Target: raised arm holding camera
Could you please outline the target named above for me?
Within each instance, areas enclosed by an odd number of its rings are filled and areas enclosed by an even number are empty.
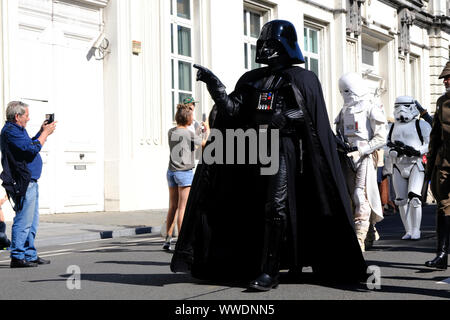
[[[35,137],[30,138],[25,128],[29,120],[29,105],[19,101],[13,101],[8,104],[6,112],[7,120],[1,132],[1,146],[3,171],[0,177],[10,200],[14,203],[13,207],[16,214],[12,227],[11,248],[11,268],[21,268],[34,267],[44,264],[48,264],[51,262],[38,257],[34,243],[39,221],[39,202],[38,181],[41,176],[43,164],[40,154],[39,154],[48,137],[54,133],[57,123],[46,120]]]

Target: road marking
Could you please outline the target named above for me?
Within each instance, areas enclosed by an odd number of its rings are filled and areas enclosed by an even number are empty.
[[[103,242],[111,240],[112,239],[101,239],[97,240],[92,240],[77,242],[70,243],[58,245],[61,246],[68,246],[78,244],[84,244],[98,242]]]
[[[147,239],[135,240],[131,240],[123,242],[125,243],[136,243],[145,242],[149,242],[153,243],[160,242],[164,241],[164,238],[145,238]]]
[[[38,255],[41,257],[49,257],[56,256],[65,255],[76,252],[91,252],[109,249],[116,249],[121,247],[119,244],[118,246],[102,247],[95,248],[83,250],[78,250],[75,248],[71,248],[51,251],[43,252]],[[145,238],[147,239],[134,240],[124,241],[124,243],[136,243],[145,242],[154,243],[161,242],[165,239],[161,238]],[[109,241],[112,239],[101,239],[103,240],[98,240],[82,242],[74,243],[72,244],[81,244],[91,242]],[[0,264],[6,263],[10,263],[10,259],[6,260],[0,261]],[[67,246],[70,244],[66,244],[63,246]]]
[[[49,251],[40,253],[40,255],[48,254],[57,253],[71,251],[74,249],[65,249],[61,250]]]
[[[40,255],[40,257],[51,257],[65,255],[72,253],[73,252],[65,252],[63,253],[50,254],[46,255]]]
[[[448,284],[446,285],[450,284],[450,278],[448,278],[439,282],[436,283],[438,284]]]
[[[102,247],[90,249],[84,250],[79,251],[81,252],[88,252],[97,251],[109,249],[113,249],[120,248],[120,246],[112,246],[108,247]]]
[[[43,252],[38,255],[41,257],[47,257],[60,255],[72,253],[73,251],[73,249],[67,249],[63,250],[59,250]],[[5,263],[10,262],[10,259],[6,260],[0,261],[0,263]]]

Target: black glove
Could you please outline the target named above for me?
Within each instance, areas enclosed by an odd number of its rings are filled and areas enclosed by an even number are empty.
[[[201,81],[207,84],[209,90],[210,89],[225,89],[225,87],[219,79],[208,69],[202,66],[195,64],[192,66],[197,69],[198,69],[197,76],[197,81]]]
[[[399,141],[395,141],[394,143],[389,143],[388,146],[392,148],[390,151],[395,151],[398,153],[398,157],[399,156],[405,155],[405,148],[404,150],[405,144],[403,142]]]
[[[338,151],[343,152],[345,152],[347,149],[347,145],[345,143],[340,137],[336,136],[335,135],[335,139],[337,146]]]
[[[417,150],[410,146],[405,146],[404,149],[404,154],[409,157],[414,157],[412,156],[420,157],[421,155],[421,153]]]
[[[420,104],[417,100],[415,100],[415,104],[420,114],[421,114],[425,111],[426,111]]]
[[[281,111],[277,111],[272,117],[272,119],[270,127],[273,128],[278,129],[282,129],[286,126],[287,122],[287,118],[286,117]]]

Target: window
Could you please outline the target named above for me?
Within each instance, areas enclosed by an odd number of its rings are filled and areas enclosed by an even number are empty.
[[[374,59],[375,53],[373,50],[363,47],[362,50],[362,63],[367,65],[374,66]]]
[[[261,30],[263,25],[267,19],[267,12],[259,11],[255,9],[251,8],[245,8],[243,16],[244,40],[244,66],[246,70],[252,70],[261,67],[261,65],[255,62],[256,56],[257,41],[260,35]]]
[[[416,97],[414,98],[420,101],[421,97],[422,99],[421,93],[420,70],[420,57],[411,55],[409,63],[410,63],[410,88],[409,92],[411,96]]]
[[[367,72],[371,72],[379,75],[378,64],[379,51],[376,47],[376,45],[368,45],[363,43],[362,48],[362,62],[363,70]]]
[[[170,8],[171,12],[171,73],[172,79],[171,83],[172,101],[172,117],[174,120],[176,109],[176,105],[181,102],[184,98],[189,97],[193,95],[193,73],[192,69],[193,63],[193,32],[192,9],[192,0],[170,0],[171,4]]]
[[[312,27],[304,26],[304,48],[305,68],[315,73],[320,78],[320,70],[321,66],[320,61],[320,55],[321,55],[319,42],[320,38],[320,30]]]

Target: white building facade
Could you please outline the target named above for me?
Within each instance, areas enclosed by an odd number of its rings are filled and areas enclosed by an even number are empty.
[[[442,82],[436,79],[449,58],[450,34],[450,1],[438,0],[187,0],[1,0],[0,51],[0,93],[3,115],[8,101],[19,99],[30,104],[31,120],[27,129],[31,134],[38,129],[46,113],[55,113],[59,128],[43,149],[44,173],[41,182],[41,213],[144,210],[165,208],[168,204],[166,173],[169,155],[167,132],[174,124],[174,106],[186,96],[193,96],[201,102],[196,109],[196,119],[201,120],[203,114],[208,114],[213,104],[204,86],[195,81],[194,63],[209,67],[224,83],[230,93],[244,71],[259,67],[254,61],[257,37],[263,24],[272,19],[290,20],[296,27],[301,48],[307,61],[306,67],[317,73],[322,83],[330,120],[336,117],[342,104],[338,88],[338,79],[344,72],[357,71],[369,80],[372,90],[385,106],[388,116],[392,116],[394,99],[400,95],[412,95],[430,110],[434,110],[436,100],[443,92]],[[90,60],[86,57],[92,46],[102,48]]]

